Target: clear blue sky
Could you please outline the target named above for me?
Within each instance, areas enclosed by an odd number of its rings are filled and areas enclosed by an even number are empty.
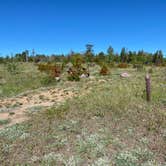
[[[90,43],[94,44],[94,48],[95,52],[106,51],[109,45],[112,45],[115,51],[119,52],[124,46],[130,50],[144,49],[146,51],[153,52],[158,49],[162,49],[166,55],[166,0],[0,0],[0,56],[8,54],[20,52],[26,49],[35,49],[37,53],[44,53],[48,54],[55,53],[62,53],[66,54],[72,50],[77,51],[85,51],[85,44]]]

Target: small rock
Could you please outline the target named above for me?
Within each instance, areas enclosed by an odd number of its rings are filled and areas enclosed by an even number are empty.
[[[131,76],[126,72],[122,73],[119,75],[124,78],[127,78]]]
[[[102,83],[106,83],[107,81],[103,79],[104,80],[100,80],[97,82]]]
[[[86,76],[87,75],[83,74],[79,77],[82,78],[86,78]]]
[[[54,78],[57,80],[55,81],[60,81],[62,79],[59,77]]]

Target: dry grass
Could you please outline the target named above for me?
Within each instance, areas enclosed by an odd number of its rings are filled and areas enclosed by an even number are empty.
[[[62,166],[60,165],[73,166],[78,165],[82,166],[86,165],[97,166],[108,166],[112,165],[119,166],[149,166],[160,165],[164,166],[166,163],[166,112],[166,81],[165,68],[154,68],[151,75],[152,83],[152,99],[151,103],[147,103],[145,99],[145,83],[144,79],[145,73],[136,71],[135,69],[111,69],[111,74],[104,77],[98,75],[94,73],[93,77],[88,79],[84,79],[79,82],[62,82],[55,87],[68,87],[72,90],[77,91],[78,95],[57,106],[56,104],[52,107],[32,114],[28,122],[10,127],[0,131],[0,161],[1,165],[44,165],[55,165]],[[124,79],[120,78],[119,74],[124,71],[130,72],[131,77]]]

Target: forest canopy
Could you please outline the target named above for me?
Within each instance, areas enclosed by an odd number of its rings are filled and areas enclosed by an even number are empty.
[[[160,65],[165,65],[166,63],[166,59],[163,54],[162,50],[158,50],[153,53],[150,53],[143,50],[135,51],[128,50],[127,48],[123,47],[120,52],[120,53],[115,52],[114,48],[111,46],[109,46],[106,52],[100,52],[96,54],[94,53],[93,46],[92,44],[86,44],[85,46],[86,48],[84,52],[82,53],[72,51],[66,55],[62,54],[61,55],[53,54],[52,55],[40,54],[36,53],[34,49],[30,51],[26,50],[21,53],[16,53],[15,55],[3,57],[0,57],[0,63],[9,62],[36,62],[34,63],[41,62],[65,62],[65,63],[73,61],[73,57],[77,57],[82,58],[84,62],[88,62],[88,63],[92,62],[99,63],[123,63],[140,64],[144,64],[151,65],[149,64]]]

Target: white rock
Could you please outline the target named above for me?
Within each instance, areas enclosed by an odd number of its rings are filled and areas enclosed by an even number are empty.
[[[80,75],[80,78],[84,78],[88,77],[84,74]]]
[[[130,77],[130,75],[126,72],[122,73],[119,75],[124,78]]]
[[[83,74],[79,77],[82,78],[88,78],[90,76],[87,74]]]
[[[61,80],[60,77],[56,77],[56,79],[55,77],[56,81],[60,81]]]

